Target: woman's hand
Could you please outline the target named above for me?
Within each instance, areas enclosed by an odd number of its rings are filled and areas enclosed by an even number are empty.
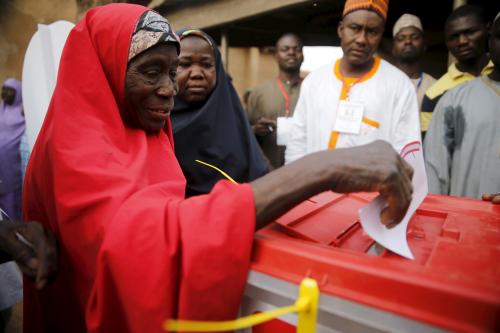
[[[333,177],[332,191],[339,193],[364,192],[378,192],[382,194],[387,201],[388,205],[381,213],[381,222],[390,228],[402,220],[408,208],[412,198],[412,183],[413,171],[412,167],[397,154],[390,144],[383,141],[379,141],[372,144],[360,146],[348,149],[338,149],[334,163],[338,171]]]
[[[7,221],[2,221],[0,224],[0,250],[4,257],[15,260],[24,274],[35,280],[37,288],[40,289],[44,287],[51,276],[54,275],[57,269],[57,249],[56,240],[53,234],[37,222],[33,222],[23,223]]]
[[[373,143],[361,146],[314,153],[270,173],[252,182],[256,206],[257,228],[263,227],[302,201],[314,195],[327,190],[341,193],[360,192],[379,192],[387,199],[388,205],[381,213],[381,220],[387,227],[391,227],[400,222],[406,213],[412,197],[412,182],[413,170],[397,153],[390,144],[383,141],[377,141]]]

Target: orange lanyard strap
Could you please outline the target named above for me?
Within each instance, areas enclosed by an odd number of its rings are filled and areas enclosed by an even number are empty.
[[[289,96],[286,91],[280,79],[278,79],[280,78],[276,79],[278,86],[284,98],[285,102],[285,117],[288,117],[289,115],[290,108],[289,107]]]

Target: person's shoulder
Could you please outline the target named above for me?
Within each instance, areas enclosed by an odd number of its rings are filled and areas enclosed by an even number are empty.
[[[476,78],[471,80],[460,84],[453,87],[446,91],[443,97],[447,95],[449,96],[449,98],[455,99],[459,99],[463,97],[464,96],[469,96],[470,91],[475,89],[479,87],[482,88],[484,84],[480,76]]]
[[[407,75],[398,68],[387,61],[381,58],[380,66],[380,70],[381,78],[385,80],[387,79],[387,84],[393,85],[397,88],[401,88],[405,89],[410,86],[414,89],[410,79]]]
[[[436,82],[437,80],[436,78],[429,74],[424,72],[422,72],[423,81],[424,80],[426,80],[432,82]]]
[[[433,83],[429,84],[429,86],[425,91],[422,103],[421,109],[426,112],[433,112],[438,103],[445,92],[454,87],[453,80],[449,72],[447,72],[443,75]]]
[[[464,100],[471,98],[471,92],[479,88],[479,89],[483,89],[483,83],[480,77],[474,79],[455,86],[451,88],[444,92],[438,103],[437,109],[447,108],[445,107],[450,106],[456,106],[462,104]]]
[[[455,85],[453,80],[449,72],[444,73],[440,78],[435,81],[433,85],[429,87],[429,88],[426,92],[427,97],[431,99],[433,99],[441,95]]]
[[[251,94],[255,93],[259,93],[267,91],[276,84],[276,79],[272,79],[270,80],[266,80],[260,83],[251,89]]]
[[[438,80],[431,75],[427,73],[423,72],[422,75],[422,86],[426,87],[430,87]]]
[[[254,100],[262,98],[271,91],[273,91],[274,88],[273,88],[276,84],[276,80],[274,79],[272,80],[268,80],[264,81],[253,87],[250,90],[248,97],[249,100]]]
[[[380,58],[380,70],[386,73],[389,73],[393,75],[401,77],[402,76],[407,75],[398,68],[397,67],[386,60],[382,58]]]
[[[388,73],[397,77],[402,77],[406,76],[406,74],[398,68],[386,60],[381,58],[380,59],[380,64],[379,66],[381,73],[386,74]]]
[[[432,76],[424,72],[422,72],[422,75],[419,82],[417,86],[417,90],[420,94],[421,91],[425,96],[425,92],[436,82],[436,79]]]
[[[409,82],[411,85],[411,82],[407,75],[397,67],[394,65],[383,59],[380,60],[380,65],[379,65],[381,75],[386,76],[390,76],[391,78],[391,82],[395,84],[400,84],[400,81]]]
[[[302,87],[306,86],[312,82],[317,82],[315,81],[326,79],[334,76],[334,71],[335,61],[333,61],[326,64],[325,64],[309,73],[304,79],[302,82]]]

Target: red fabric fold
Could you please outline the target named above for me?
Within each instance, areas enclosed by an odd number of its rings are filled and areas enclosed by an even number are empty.
[[[36,291],[30,282],[25,285],[24,332],[162,332],[162,322],[168,318],[218,320],[235,318],[246,279],[255,224],[255,209],[251,187],[247,185],[236,186],[227,182],[220,182],[209,195],[184,200],[185,180],[174,155],[170,124],[158,135],[148,135],[143,131],[125,127],[120,116],[123,107],[124,83],[131,34],[139,17],[147,8],[135,5],[113,4],[91,9],[70,34],[62,55],[56,88],[43,126],[31,157],[26,176],[24,196],[24,211],[26,220],[38,220],[55,232],[61,246],[59,273],[55,282],[41,292]]]

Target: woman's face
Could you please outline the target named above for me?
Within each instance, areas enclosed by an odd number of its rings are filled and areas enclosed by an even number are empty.
[[[1,96],[6,105],[11,105],[13,104],[15,99],[16,91],[15,89],[7,86],[3,86],[2,89]]]
[[[126,74],[125,85],[125,105],[124,122],[130,127],[143,129],[148,133],[158,133],[164,126],[168,118],[173,107],[173,98],[178,90],[176,80],[178,60],[176,47],[172,44],[168,43],[163,43],[155,46],[134,57],[129,63]]]
[[[179,85],[179,97],[189,104],[205,101],[216,85],[216,70],[214,53],[209,43],[203,38],[196,36],[188,36],[181,40],[181,51],[179,57],[179,64],[177,72],[177,76]]]

